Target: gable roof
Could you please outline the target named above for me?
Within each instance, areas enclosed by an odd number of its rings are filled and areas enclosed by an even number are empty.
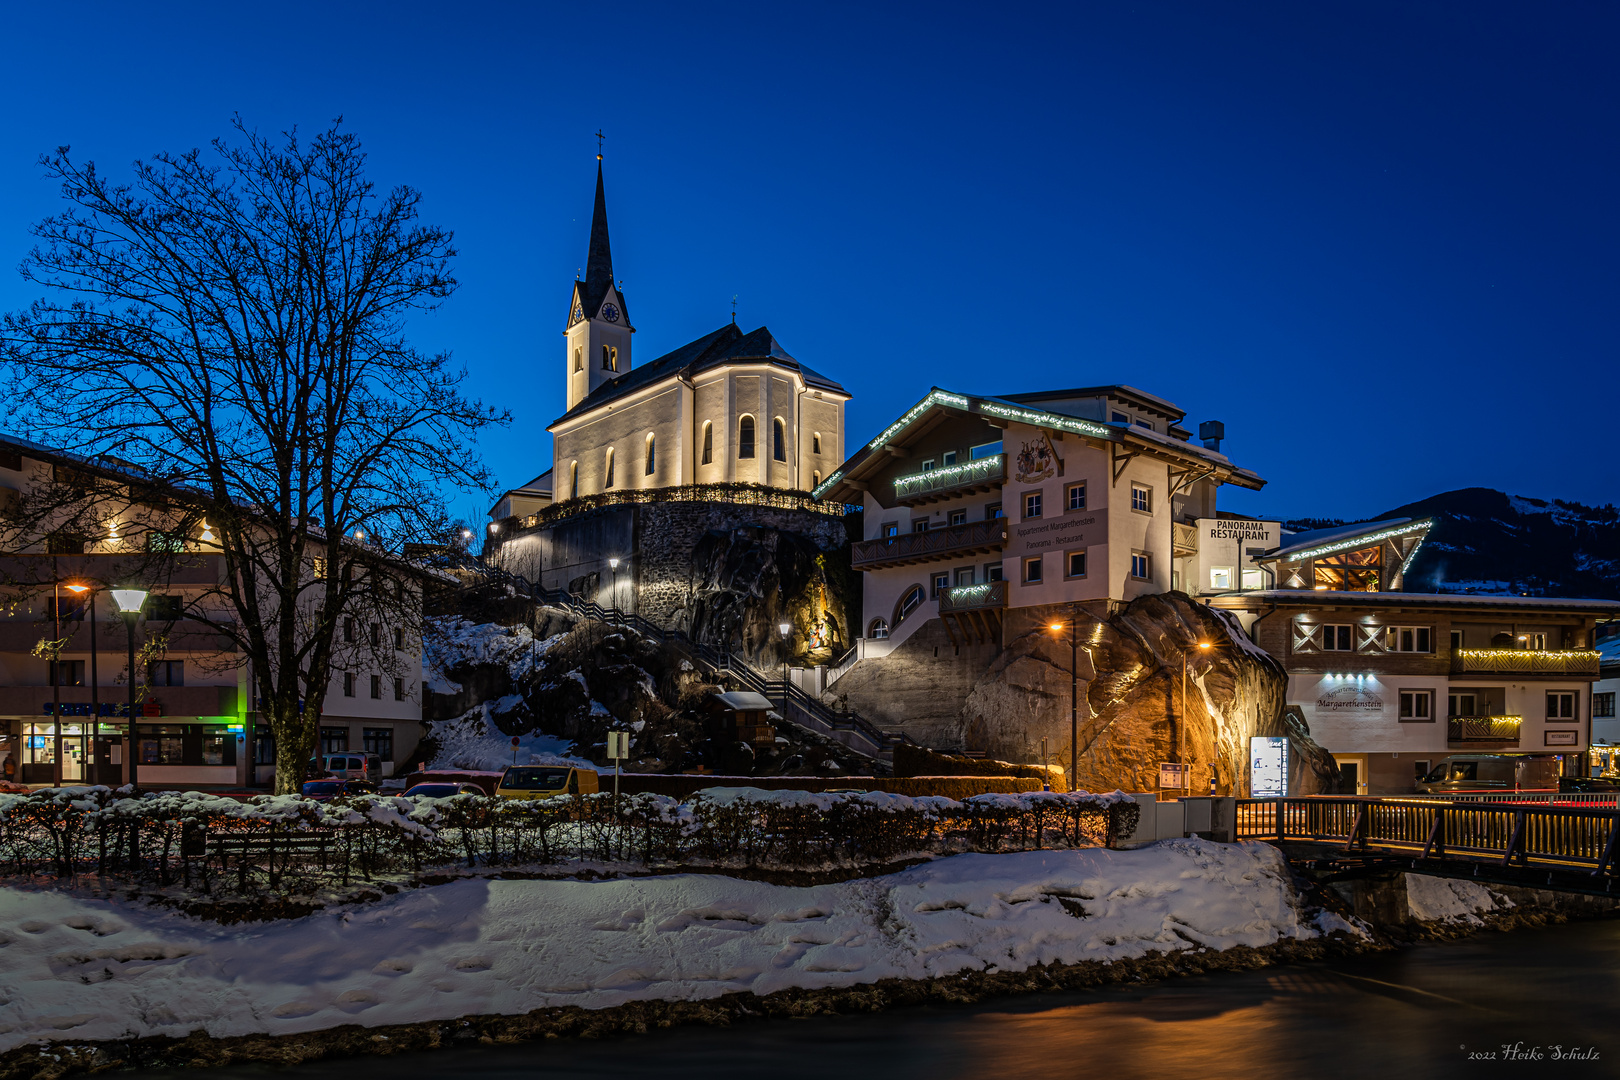
[[[1181,439],[1130,424],[1097,421],[1039,409],[1012,399],[958,393],[934,387],[924,398],[857,451],[812,492],[816,498],[850,502],[859,501],[864,488],[847,482],[878,472],[890,459],[877,452],[886,445],[902,447],[948,415],[967,415],[995,421],[998,427],[1012,421],[1121,445],[1129,450],[1191,460],[1221,482],[1258,490],[1267,482],[1252,471],[1235,466],[1226,455]]]
[[[842,385],[793,358],[764,326],[745,334],[732,322],[716,330],[600,385],[571,409],[551,423],[550,427],[594,410],[637,390],[677,377],[688,378],[726,363],[766,363],[799,374],[808,386],[847,395]]]
[[[1308,555],[1327,554],[1342,550],[1349,550],[1393,536],[1422,531],[1425,535],[1434,523],[1433,519],[1392,518],[1374,522],[1365,522],[1298,533],[1288,537],[1286,544],[1266,554],[1264,559],[1294,560]]]

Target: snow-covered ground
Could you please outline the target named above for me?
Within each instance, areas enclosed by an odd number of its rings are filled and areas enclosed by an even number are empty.
[[[426,768],[445,770],[498,771],[512,764],[563,764],[592,769],[599,768],[587,759],[570,756],[575,747],[573,741],[540,733],[531,733],[519,736],[519,744],[515,749],[511,743],[511,737],[501,732],[491,719],[501,712],[500,706],[508,699],[503,699],[482,703],[461,716],[448,720],[432,722],[429,727],[437,749]]]
[[[889,977],[920,978],[981,970],[1017,971],[1042,963],[1116,960],[1161,951],[1268,944],[1349,927],[1334,915],[1305,921],[1277,850],[1261,844],[1221,845],[1195,840],[1168,841],[1131,851],[1089,850],[953,856],[884,877],[809,887],[786,887],[711,875],[681,875],[592,882],[467,879],[293,920],[228,927],[126,902],[46,891],[0,890],[0,1050],[31,1041],[105,1039],[148,1035],[294,1033],[353,1023],[372,1026],[569,1005],[600,1009],[636,999],[706,999],[729,992],[848,986]]]

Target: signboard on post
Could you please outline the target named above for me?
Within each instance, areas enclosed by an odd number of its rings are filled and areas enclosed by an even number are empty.
[[[1288,785],[1288,740],[1282,737],[1251,737],[1250,742],[1250,794],[1252,798],[1286,798]]]
[[[619,789],[620,761],[630,756],[630,733],[625,731],[608,731],[607,736],[607,756],[614,761],[615,776],[614,791],[615,807],[617,803]]]
[[[1187,766],[1182,763],[1159,763],[1159,788],[1164,789],[1182,790],[1185,786]]]

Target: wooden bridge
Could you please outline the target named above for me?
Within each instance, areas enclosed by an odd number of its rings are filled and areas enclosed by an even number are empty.
[[[1333,879],[1398,870],[1530,887],[1602,895],[1620,895],[1616,882],[1620,843],[1620,810],[1612,796],[1574,797],[1557,802],[1532,796],[1471,801],[1426,797],[1315,797],[1235,800],[1234,838],[1271,841],[1282,847],[1298,865]]]

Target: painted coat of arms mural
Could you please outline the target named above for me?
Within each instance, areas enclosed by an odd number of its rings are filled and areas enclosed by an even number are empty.
[[[1058,460],[1049,438],[1043,435],[1037,440],[1022,443],[1016,458],[1016,480],[1020,483],[1029,483],[1036,482],[1052,477],[1058,473]]]

